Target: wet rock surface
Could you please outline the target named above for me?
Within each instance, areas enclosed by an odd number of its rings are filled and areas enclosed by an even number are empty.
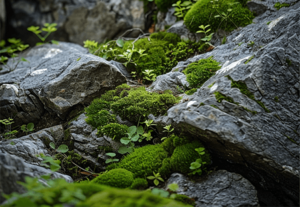
[[[15,116],[15,123],[20,125],[25,123],[34,122],[52,122],[50,118],[44,114],[52,114],[52,117],[59,117],[63,121],[71,110],[79,105],[88,104],[96,97],[107,90],[126,82],[126,79],[118,69],[118,68],[101,58],[88,53],[86,49],[78,45],[60,42],[57,46],[48,44],[35,47],[21,56],[26,57],[27,61],[18,63],[11,59],[0,74],[0,93],[1,97],[0,104],[0,119],[9,118],[13,113]]]
[[[100,42],[117,37],[129,29],[134,28],[144,29],[144,17],[143,2],[138,0],[119,1],[113,0],[100,1],[96,0],[90,0],[84,1],[76,0],[72,1],[56,0],[45,1],[17,0],[10,1],[7,1],[7,7],[9,8],[8,19],[9,19],[8,24],[9,29],[8,33],[23,34],[16,37],[16,38],[20,38],[27,43],[33,44],[38,42],[38,38],[26,30],[29,26],[43,26],[44,23],[58,23],[58,31],[51,35],[49,39],[54,39],[60,41],[69,41],[80,44],[82,45],[85,40],[90,39]],[[132,33],[132,35],[138,35],[133,33]]]
[[[219,170],[211,173],[200,181],[193,181],[181,174],[177,173],[173,173],[167,181],[166,186],[173,183],[177,183],[179,187],[177,191],[178,194],[182,194],[194,199],[195,199],[196,207],[227,206],[259,206],[257,197],[257,193],[253,185],[247,180],[240,175],[235,173],[231,173],[227,171],[223,170]]]
[[[290,198],[295,206],[299,201],[299,160],[300,128],[298,124],[300,120],[299,101],[299,70],[300,64],[299,60],[300,42],[300,2],[275,12],[268,11],[254,19],[255,24],[251,24],[238,31],[234,31],[227,39],[228,43],[217,47],[211,52],[193,57],[184,62],[180,62],[173,70],[180,71],[186,68],[188,64],[211,56],[221,64],[222,68],[211,78],[194,94],[182,100],[181,103],[169,109],[167,117],[157,117],[156,122],[165,125],[172,123],[175,128],[202,140],[215,156],[234,163],[238,163],[246,166],[250,165],[255,169],[261,171],[275,183],[282,187],[282,194]],[[237,88],[231,86],[232,81],[246,84],[247,88],[254,96],[254,100],[245,95]],[[223,100],[218,102],[215,96],[216,91],[233,99],[236,104]],[[268,189],[268,186],[261,183],[262,188]],[[285,202],[280,205],[290,205]],[[263,103],[264,109],[259,102]]]

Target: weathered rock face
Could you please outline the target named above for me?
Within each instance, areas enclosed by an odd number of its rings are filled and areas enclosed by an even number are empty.
[[[69,41],[80,44],[87,39],[95,40],[101,42],[116,37],[127,30],[127,29],[136,28],[144,29],[144,19],[143,2],[138,0],[127,0],[129,1],[113,0],[102,1],[100,0],[91,0],[83,1],[77,0],[73,1],[55,0],[46,1],[44,0],[37,1],[27,0],[13,0],[8,2],[8,7],[10,8],[8,25],[10,28],[10,32],[15,38],[20,38],[26,42],[32,44],[38,41],[34,34],[27,31],[27,27],[34,25],[35,26],[43,26],[44,23],[58,23],[58,31],[51,35],[49,39],[54,39],[60,41]]]
[[[272,186],[278,185],[280,190],[276,192],[276,196],[282,203],[278,205],[297,205],[299,201],[299,160],[300,128],[299,123],[300,119],[299,96],[300,86],[299,82],[300,52],[300,1],[292,6],[284,8],[274,12],[268,11],[254,20],[255,24],[251,24],[227,37],[228,43],[217,47],[211,52],[194,57],[184,62],[180,62],[174,69],[180,71],[192,62],[212,56],[216,60],[222,64],[222,68],[199,89],[196,93],[170,109],[167,116],[157,118],[155,122],[163,124],[173,124],[176,130],[181,130],[200,139],[211,151],[214,156],[233,163],[238,163],[250,169],[264,173],[257,181],[266,191],[272,191]],[[231,86],[232,80],[246,84],[247,88],[254,95],[255,101],[244,94],[237,88]],[[218,92],[233,99],[238,104],[234,104],[225,100],[218,102],[213,93]],[[264,177],[273,182],[265,184]],[[258,100],[264,105],[265,109],[260,106]],[[253,40],[253,46],[247,45]]]
[[[172,7],[171,8],[170,7],[166,13],[159,11],[157,15],[157,22],[155,26],[155,30],[158,32],[161,31],[165,31],[167,26],[170,26],[176,23],[177,18],[176,17],[174,14],[175,13],[175,9],[176,8]]]
[[[35,177],[39,177],[45,175],[51,174],[51,178],[62,178],[71,183],[74,180],[70,176],[64,175],[56,172],[54,173],[49,169],[45,169],[45,168],[27,163],[15,156],[5,153],[0,152],[0,204],[5,200],[2,196],[2,194],[10,194],[14,192],[21,193],[25,193],[24,188],[17,183],[18,180],[24,182],[26,176]]]
[[[48,126],[55,126],[47,114],[51,114],[55,117],[59,117],[63,120],[69,113],[76,106],[88,103],[105,91],[126,82],[126,79],[118,69],[107,61],[99,57],[89,54],[87,50],[78,45],[60,42],[58,45],[46,45],[35,47],[27,52],[23,55],[29,62],[21,62],[17,65],[10,59],[6,67],[0,73],[0,119],[3,119],[14,116],[15,123],[20,125],[24,123],[34,122],[36,123],[49,122]],[[16,69],[10,72],[10,68]]]
[[[5,32],[6,14],[6,9],[4,0],[0,0],[0,41],[4,39]]]
[[[173,173],[166,183],[166,186],[173,183],[177,183],[179,187],[176,193],[185,195],[195,199],[196,207],[226,206],[259,206],[257,195],[257,193],[253,185],[247,180],[240,175],[235,173],[231,173],[224,170],[220,170],[209,174],[206,178],[202,178],[201,181],[192,181],[183,175],[178,173]]]

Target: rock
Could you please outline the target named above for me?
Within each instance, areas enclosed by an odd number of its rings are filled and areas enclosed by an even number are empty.
[[[157,22],[155,26],[155,30],[158,31],[165,31],[166,27],[175,24],[177,19],[175,15],[174,16],[175,10],[175,9],[176,8],[172,7],[168,9],[167,13],[164,13],[160,11],[157,14]]]
[[[267,6],[262,3],[262,1],[252,0],[253,1],[248,1],[247,3],[247,7],[250,8],[248,9],[257,15],[260,15],[264,13],[268,8]]]
[[[21,185],[17,184],[17,181],[21,181],[24,182],[26,176],[35,177],[39,177],[42,175],[46,175],[51,174],[51,179],[58,178],[62,178],[69,182],[73,182],[72,177],[58,173],[57,172],[53,173],[50,169],[46,169],[38,166],[29,164],[24,162],[23,160],[9,154],[0,152],[0,204],[5,200],[2,194],[10,194],[14,192],[19,193],[24,193],[25,189]]]
[[[96,134],[98,129],[93,130],[91,126],[86,123],[85,119],[87,118],[85,114],[81,114],[78,118],[70,123],[70,127],[67,129],[70,134],[70,139],[74,140],[74,145],[75,151],[85,159],[86,159],[98,167],[104,169],[104,168],[97,159],[99,156],[100,160],[104,161],[108,158],[105,154],[104,156],[105,150],[102,149],[110,149],[115,152],[117,152],[119,148],[122,144],[113,140],[109,137],[105,136],[99,138]]]
[[[227,37],[227,43],[216,47],[213,51],[196,56],[178,64],[175,68],[184,69],[188,64],[211,56],[222,65],[221,69],[212,77],[194,94],[168,110],[168,115],[156,118],[155,122],[164,125],[172,124],[175,129],[201,140],[216,158],[243,166],[246,170],[258,171],[261,176],[249,181],[257,184],[266,191],[272,192],[281,205],[299,205],[299,151],[300,140],[299,131],[300,111],[299,104],[300,30],[300,2],[275,12],[268,11],[254,19],[255,24],[251,24]],[[237,88],[231,86],[232,81],[228,77],[233,80],[243,82],[254,96],[254,100],[245,95]],[[215,91],[233,99],[239,105],[231,103],[225,100],[218,102],[215,97]],[[254,42],[253,47],[249,46],[250,40]],[[262,102],[265,109],[258,103]],[[250,57],[252,61],[246,62]],[[266,184],[265,180],[271,181]]]
[[[130,0],[126,1],[114,0],[101,1],[95,0],[81,1],[77,0],[73,1],[57,0],[42,1],[18,0],[8,1],[8,7],[12,9],[8,17],[8,25],[15,38],[20,38],[25,42],[33,45],[40,40],[32,33],[27,31],[27,28],[31,26],[38,26],[42,27],[44,23],[58,23],[58,30],[51,35],[48,40],[53,39],[60,41],[71,41],[82,45],[84,41],[88,39],[100,42],[117,37],[129,29],[136,28],[144,29],[144,17],[143,2],[138,0]],[[133,33],[130,35],[139,35]]]
[[[42,158],[36,156],[42,154],[47,156],[51,156],[50,155],[47,148],[49,148],[49,143],[52,142],[56,143],[60,143],[64,137],[64,131],[62,125],[52,127],[48,128],[42,130],[22,137],[8,140],[0,142],[0,152],[9,154],[14,157],[17,157],[27,163],[35,165],[40,165]]]
[[[35,47],[22,55],[29,62],[21,62],[17,65],[16,69],[12,71],[7,67],[0,72],[0,119],[11,117],[13,113],[15,124],[20,125],[31,122],[38,123],[43,123],[47,126],[52,126],[61,123],[52,123],[55,117],[59,117],[63,121],[73,109],[84,104],[89,104],[94,98],[99,96],[108,89],[112,89],[121,84],[126,82],[126,79],[118,69],[118,68],[101,58],[88,53],[86,49],[78,45],[60,42],[58,45],[53,45],[47,44]],[[16,66],[10,58],[8,64],[12,69]]]
[[[196,207],[227,206],[259,206],[257,195],[257,192],[252,184],[247,180],[238,174],[229,172],[224,170],[221,170],[210,173],[207,177],[195,182],[190,180],[182,174],[177,173],[173,173],[166,183],[166,186],[173,183],[177,183],[179,187],[177,191],[178,194],[182,194],[195,199]]]
[[[181,93],[180,89],[177,88],[179,87],[183,87],[187,88],[189,87],[189,83],[186,81],[186,77],[183,73],[179,72],[171,72],[157,77],[156,79],[150,86],[147,90],[151,91],[152,92],[157,92],[161,91],[170,90],[175,94],[177,94]]]
[[[196,42],[200,41],[200,39],[204,37],[202,34],[192,33],[188,30],[186,26],[185,26],[183,21],[178,21],[180,22],[177,22],[168,29],[167,32],[174,33],[180,36],[182,38],[180,39],[187,40],[196,41]]]
[[[132,78],[131,74],[127,71],[126,67],[121,63],[113,60],[112,60],[108,62],[111,62],[109,63],[115,66],[125,77],[129,79],[130,78]]]
[[[5,34],[6,20],[6,11],[5,4],[4,0],[0,0],[0,41],[4,39]]]

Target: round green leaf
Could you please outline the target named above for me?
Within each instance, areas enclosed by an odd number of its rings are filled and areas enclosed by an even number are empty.
[[[55,149],[55,145],[52,141],[49,145],[52,149]]]
[[[34,124],[33,123],[29,123],[27,126],[27,128],[29,131],[33,131],[34,127]]]
[[[106,153],[106,155],[111,157],[115,157],[117,155],[114,153]]]
[[[60,145],[56,151],[61,153],[65,153],[69,150],[67,145],[63,145],[65,144],[61,145]]]

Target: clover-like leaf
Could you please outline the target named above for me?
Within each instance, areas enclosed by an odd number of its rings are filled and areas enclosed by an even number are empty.
[[[65,144],[61,145],[60,145],[56,151],[60,153],[65,153],[69,150],[67,145],[63,145]]]
[[[49,145],[52,149],[55,149],[55,145],[52,141]]]

